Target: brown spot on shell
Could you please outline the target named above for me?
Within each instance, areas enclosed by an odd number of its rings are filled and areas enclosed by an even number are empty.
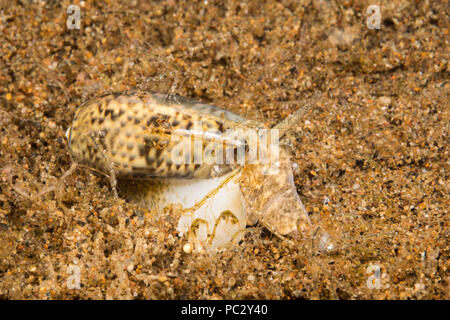
[[[105,116],[104,114],[105,118],[109,116],[107,115],[112,115],[114,112],[114,110],[108,109],[105,110]]]

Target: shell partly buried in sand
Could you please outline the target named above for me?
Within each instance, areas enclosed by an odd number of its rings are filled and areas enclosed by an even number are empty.
[[[181,214],[177,228],[180,236],[186,235],[196,248],[215,248],[225,246],[231,242],[237,242],[242,238],[246,225],[246,215],[243,208],[243,200],[239,185],[239,179],[242,171],[238,169],[222,176],[208,179],[172,180],[139,181],[135,183],[128,183],[121,184],[121,195],[130,201],[146,208],[151,208],[160,212],[170,205],[181,206]]]
[[[181,97],[144,92],[133,94],[111,94],[91,100],[77,110],[72,126],[68,131],[69,146],[76,160],[107,174],[112,169],[121,183],[121,196],[141,206],[161,211],[169,205],[180,205],[182,213],[177,226],[180,236],[187,235],[190,241],[208,248],[222,247],[241,238],[246,225],[258,222],[277,235],[305,238],[317,237],[319,249],[331,249],[332,245],[326,232],[313,227],[296,191],[288,153],[281,148],[276,149],[274,160],[264,163],[195,162],[199,148],[193,148],[182,163],[174,161],[173,156],[177,143],[175,136],[191,139],[200,138],[200,152],[212,144],[225,146],[224,150],[232,149],[235,155],[238,148],[248,147],[248,141],[230,138],[226,131],[233,130],[261,129],[262,125],[220,108]],[[97,143],[93,140],[93,134],[98,138]],[[269,173],[274,167],[277,173]]]

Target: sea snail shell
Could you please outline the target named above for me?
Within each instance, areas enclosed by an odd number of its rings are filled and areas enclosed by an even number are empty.
[[[319,234],[312,224],[296,191],[289,155],[283,148],[272,148],[273,144],[268,147],[270,161],[250,162],[247,154],[237,160],[237,150],[249,151],[249,139],[228,133],[234,130],[241,132],[253,130],[259,140],[264,126],[254,121],[248,120],[224,109],[178,96],[171,96],[155,93],[143,92],[130,94],[109,94],[94,99],[82,105],[77,109],[72,126],[67,132],[69,148],[77,161],[107,174],[112,167],[118,179],[126,182],[121,184],[121,196],[142,206],[160,210],[170,204],[177,204],[184,208],[177,227],[180,235],[188,234],[191,241],[203,247],[216,248],[240,239],[247,223],[252,224],[258,221],[271,231],[280,236],[288,235],[306,238],[316,238],[319,249],[328,250],[334,247],[324,229]],[[204,151],[212,145],[223,153],[211,153],[216,161],[195,161],[199,158],[205,160]],[[182,140],[191,143],[178,160],[173,159]],[[98,135],[97,144],[92,138],[92,134]],[[262,143],[258,140],[256,145],[261,148]]]

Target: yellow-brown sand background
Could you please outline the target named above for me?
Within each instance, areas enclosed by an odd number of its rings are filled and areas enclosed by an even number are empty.
[[[449,9],[447,1],[375,1],[381,8],[381,30],[371,30],[366,26],[367,1],[191,1],[84,1],[50,1],[24,5],[14,1],[0,1],[0,299],[184,299],[449,299],[449,82]],[[272,126],[308,101],[313,105],[306,118],[294,127],[291,135],[296,187],[312,219],[325,225],[336,240],[339,250],[330,255],[311,255],[303,243],[291,243],[277,239],[261,228],[251,229],[241,245],[216,255],[186,253],[182,250],[187,240],[176,235],[176,213],[168,212],[156,222],[154,212],[114,199],[107,180],[80,166],[53,191],[30,200],[13,189],[8,179],[21,191],[34,195],[56,182],[72,165],[64,135],[78,105],[90,98],[108,92],[134,89],[170,92],[211,103]],[[81,5],[81,30],[69,30],[66,25],[68,5]],[[381,267],[382,289],[369,289],[367,270],[372,264]],[[69,265],[81,267],[81,289],[67,288]]]

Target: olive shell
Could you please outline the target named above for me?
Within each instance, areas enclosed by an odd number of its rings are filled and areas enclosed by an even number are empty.
[[[225,132],[229,129],[245,129],[262,127],[261,125],[221,108],[179,96],[172,96],[158,93],[143,92],[126,94],[109,94],[95,98],[83,104],[77,109],[72,126],[68,132],[69,147],[77,161],[102,172],[109,173],[111,165],[118,178],[132,179],[207,178],[224,174],[232,169],[233,164],[208,164],[197,161],[194,149],[183,163],[173,161],[172,152],[180,140],[173,137],[190,137],[200,134],[203,147],[210,143],[226,143],[228,148],[231,142],[226,140]]]

